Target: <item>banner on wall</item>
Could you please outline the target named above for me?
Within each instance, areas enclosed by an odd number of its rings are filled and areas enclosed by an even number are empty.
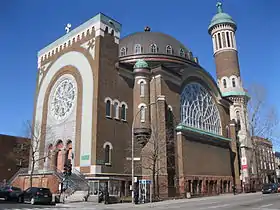
[[[90,166],[91,164],[90,165],[91,160],[90,162],[91,157],[90,159],[90,154],[83,154],[82,156],[81,154],[80,161],[80,166]]]

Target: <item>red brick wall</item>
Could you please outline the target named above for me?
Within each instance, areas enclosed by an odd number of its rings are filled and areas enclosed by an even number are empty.
[[[58,193],[59,179],[54,175],[34,175],[33,179],[32,180],[33,184],[31,185],[34,187],[43,187],[50,188],[51,192],[54,193]],[[13,186],[18,187],[24,190],[25,190],[30,187],[29,178],[29,176],[18,176],[12,183]]]

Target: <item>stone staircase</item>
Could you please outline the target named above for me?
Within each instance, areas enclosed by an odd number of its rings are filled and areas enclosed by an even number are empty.
[[[89,185],[84,175],[77,170],[73,168],[72,173],[69,177],[68,180],[65,180],[63,181],[68,187],[63,196],[65,198],[63,198],[65,203],[76,202],[80,202],[87,201],[87,200],[89,196]]]

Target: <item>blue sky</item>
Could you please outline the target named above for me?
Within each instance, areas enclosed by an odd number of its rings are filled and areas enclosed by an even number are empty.
[[[216,0],[172,0],[165,4],[159,0],[122,0],[118,1],[112,0],[103,1],[83,0],[50,0],[46,1],[30,0],[2,0],[0,6],[0,61],[1,65],[0,88],[0,133],[12,135],[23,135],[24,123],[32,118],[37,69],[37,52],[42,48],[64,34],[65,25],[70,22],[74,28],[94,16],[100,11],[122,23],[122,36],[138,31],[142,31],[147,24],[154,31],[160,31],[171,35],[181,41],[185,46],[193,51],[194,55],[199,57],[200,64],[215,77],[215,67],[212,52],[212,43],[207,31],[208,25],[212,17],[216,12]],[[241,72],[245,86],[249,86],[253,83],[262,84],[268,92],[268,102],[279,110],[279,93],[280,85],[279,78],[280,56],[279,52],[280,40],[280,29],[279,25],[280,15],[278,11],[280,4],[279,0],[223,0],[224,11],[230,14],[238,24],[237,39]]]

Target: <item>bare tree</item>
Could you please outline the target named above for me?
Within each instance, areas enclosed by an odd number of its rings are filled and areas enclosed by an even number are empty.
[[[166,174],[166,170],[168,174],[173,176],[175,181],[175,150],[174,131],[174,127],[166,125],[166,131],[160,131],[157,126],[152,124],[151,126],[152,132],[150,137],[143,137],[142,135],[140,142],[144,142],[146,143],[142,148],[142,144],[136,144],[134,150],[135,154],[141,155],[141,161],[135,161],[134,165],[136,173],[148,176],[152,179],[153,186],[153,190],[152,194],[154,199],[159,196],[160,192],[160,187],[166,187],[168,186],[163,186],[158,177],[162,174]],[[130,164],[131,163],[127,162],[128,165],[124,166],[126,171],[131,170]],[[131,146],[127,150],[129,155],[131,153]],[[137,139],[135,136],[135,142]]]
[[[267,102],[267,93],[264,87],[262,87],[264,86],[253,84],[249,90],[249,95],[250,93],[251,98],[248,105],[249,117],[249,130],[252,137],[255,136],[259,136],[264,138],[271,139],[274,130],[278,124],[279,123],[277,114],[275,108],[268,105]]]
[[[248,113],[249,117],[248,121],[249,125],[249,131],[252,141],[252,154],[250,160],[251,165],[256,165],[256,175],[259,180],[258,157],[258,144],[254,140],[255,137],[261,137],[268,140],[273,141],[273,134],[276,127],[279,123],[277,113],[274,107],[270,106],[267,102],[267,94],[266,89],[262,86],[257,84],[253,84],[249,89],[249,93],[251,98],[248,105]],[[252,170],[250,173],[252,174]]]
[[[28,145],[26,143],[25,147],[29,148],[30,152],[30,164],[29,162],[30,168],[30,172],[29,177],[30,187],[32,187],[33,175],[36,167],[34,167],[42,161],[46,161],[51,155],[50,153],[46,153],[46,155],[44,151],[45,147],[43,144],[43,151],[41,151],[40,144],[44,138],[52,138],[52,133],[51,128],[46,126],[44,130],[42,130],[42,124],[36,121],[33,125],[31,122],[27,121],[25,124],[26,139],[27,137],[31,140]]]

